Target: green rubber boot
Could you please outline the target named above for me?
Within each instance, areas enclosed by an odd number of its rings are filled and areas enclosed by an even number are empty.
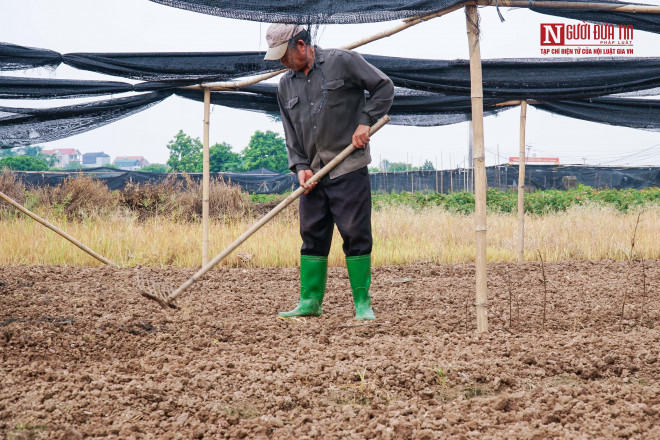
[[[328,258],[324,257],[301,255],[300,272],[300,279],[301,289],[299,304],[295,309],[288,312],[280,312],[279,316],[284,318],[308,316],[320,316],[322,313],[322,304],[326,286]]]
[[[364,256],[346,257],[347,269],[352,290],[356,313],[354,318],[360,321],[367,320],[374,320],[375,318],[373,310],[371,306],[371,297],[369,291],[371,280],[371,260],[370,255],[362,255]]]

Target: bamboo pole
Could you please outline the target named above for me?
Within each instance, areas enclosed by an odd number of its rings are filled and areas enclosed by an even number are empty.
[[[450,154],[449,161],[450,180],[450,193],[453,193],[454,191],[453,178],[453,172],[451,156]]]
[[[0,191],[0,197],[15,208],[22,212],[44,226],[58,234],[90,255],[105,264],[116,267],[120,267],[117,264],[107,259],[94,251],[61,229],[33,213]]]
[[[226,257],[258,230],[267,223],[301,195],[306,189],[301,186],[264,216],[226,248],[212,260],[201,268],[191,277],[172,292],[167,298],[163,299],[150,295],[144,295],[157,301],[163,307],[171,306],[173,302],[188,288],[222,260]],[[354,151],[356,148],[352,143],[340,153],[306,182],[310,184],[318,181],[327,174]],[[374,134],[390,121],[390,117],[386,114],[370,127],[369,136]]]
[[[486,254],[486,234],[487,230],[486,215],[486,190],[487,186],[485,164],[483,114],[483,91],[481,61],[479,41],[479,16],[476,6],[466,6],[465,8],[470,58],[470,66],[472,113],[475,180],[475,242],[476,284],[476,298],[477,332],[488,332],[487,303]]]
[[[533,0],[476,0],[468,3],[486,6],[515,7],[528,8],[532,7],[550,9],[593,10],[600,10],[610,12],[645,13],[660,13],[660,6],[650,5],[619,5],[610,3],[594,2],[584,2],[578,3],[571,1]]]
[[[518,195],[518,226],[517,255],[519,263],[524,261],[524,188],[525,164],[526,160],[525,155],[525,134],[526,122],[527,102],[523,100],[520,107],[521,111],[520,116],[520,131],[519,162]]]
[[[210,153],[209,149],[210,107],[210,89],[204,88],[204,112],[203,135],[203,159],[202,202],[202,265],[206,265],[209,260],[209,207],[210,199],[209,195],[210,179]]]
[[[443,189],[444,173],[443,160],[442,153],[441,151],[440,160],[441,177],[440,184],[440,192],[443,193],[444,193]]]

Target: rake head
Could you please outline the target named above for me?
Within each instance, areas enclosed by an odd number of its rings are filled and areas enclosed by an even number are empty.
[[[156,282],[143,275],[138,270],[136,278],[138,287],[142,296],[158,303],[164,309],[170,308],[177,309],[180,308],[175,304],[169,301],[168,300],[169,294],[174,290],[172,285],[164,282]]]

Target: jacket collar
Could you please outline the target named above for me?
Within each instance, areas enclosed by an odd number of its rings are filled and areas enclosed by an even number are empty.
[[[310,72],[315,69],[316,63],[323,63],[325,60],[325,55],[326,51],[318,46],[314,46],[315,52],[315,61]],[[290,77],[300,77],[305,78],[306,76],[302,70],[298,71],[289,70],[288,73]]]

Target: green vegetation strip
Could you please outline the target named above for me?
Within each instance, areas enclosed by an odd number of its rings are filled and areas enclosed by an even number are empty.
[[[564,211],[573,206],[592,204],[613,207],[622,212],[651,205],[660,205],[660,187],[647,188],[639,190],[631,189],[620,190],[612,189],[596,189],[581,185],[575,189],[567,191],[559,190],[538,191],[525,194],[524,212],[537,215]],[[451,212],[469,214],[474,211],[474,195],[467,192],[458,192],[450,194],[443,194],[426,192],[416,193],[402,192],[388,194],[378,193],[374,194],[372,199],[373,207],[377,211],[389,206],[404,206],[419,210],[430,207],[442,207]],[[517,212],[517,191],[501,191],[491,187],[487,192],[487,207],[490,212],[511,213]],[[277,203],[287,195],[267,194],[250,194],[251,200],[255,203]]]

